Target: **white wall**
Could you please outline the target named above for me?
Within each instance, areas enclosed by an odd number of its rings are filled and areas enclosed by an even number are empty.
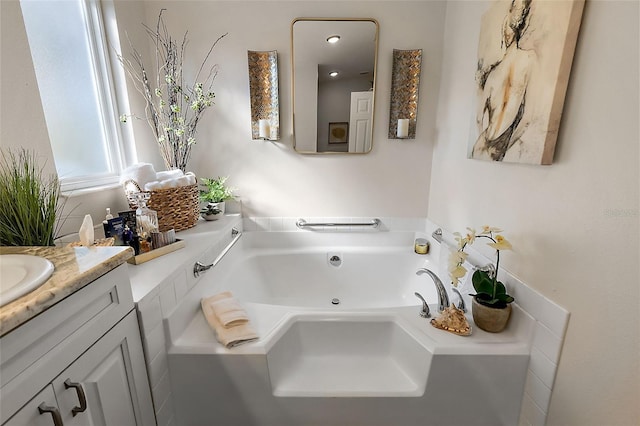
[[[25,29],[22,23],[22,16],[19,1],[1,1],[0,6],[0,46],[2,54],[0,65],[0,146],[4,149],[8,147],[21,147],[36,151],[44,169],[45,175],[55,174],[55,165],[42,110],[39,93]]]
[[[18,0],[0,0],[1,28],[0,130],[0,146],[4,149],[19,149],[23,147],[37,152],[40,163],[48,174],[55,174],[55,164],[47,130],[31,56],[19,2]],[[121,187],[95,193],[85,193],[76,191],[66,198],[63,216],[69,216],[60,232],[61,235],[78,231],[85,214],[91,214],[95,225],[104,220],[105,208],[110,207],[113,212],[128,210],[127,202]],[[133,5],[128,5],[130,11]],[[95,237],[101,237],[100,232]]]
[[[588,1],[586,5],[553,166],[541,167],[488,163],[466,159],[479,21],[487,3],[450,1],[446,10],[443,2],[210,2],[168,1],[156,2],[118,1],[116,6],[121,33],[128,32],[135,43],[141,42],[140,23],[154,24],[160,6],[167,8],[167,24],[181,33],[187,27],[191,35],[190,51],[198,58],[208,41],[229,30],[215,55],[221,66],[217,84],[217,104],[205,119],[191,165],[200,176],[230,175],[230,183],[239,189],[247,216],[424,216],[428,210],[429,219],[452,231],[487,223],[504,227],[516,250],[504,257],[504,265],[523,281],[573,312],[552,400],[549,425],[639,425],[639,325],[638,124],[638,1]],[[377,18],[381,24],[373,152],[364,156],[303,156],[293,152],[291,137],[289,29],[293,17],[328,16]],[[16,0],[1,0],[0,4],[2,53],[0,99],[0,143],[4,146],[33,146],[53,164],[19,7]],[[251,141],[246,50],[276,50],[279,54],[282,141],[275,143]],[[410,141],[386,140],[392,49],[424,49],[417,139]],[[96,210],[95,220],[116,200],[124,201],[119,189],[79,200],[83,203],[73,214],[81,218],[85,211]],[[160,157],[144,124],[134,123],[140,161],[149,161],[162,168]]]
[[[127,50],[125,33],[143,53],[149,48],[141,23],[155,25],[159,8],[165,7],[167,25],[178,37],[188,28],[190,36],[189,56],[195,66],[216,37],[226,31],[230,34],[216,47],[215,60],[221,65],[216,84],[216,106],[208,111],[199,128],[199,143],[194,150],[190,168],[200,176],[230,175],[229,182],[242,198],[245,216],[422,216],[426,214],[441,57],[445,3],[440,1],[418,2],[322,2],[116,1],[116,11],[123,51]],[[292,146],[290,43],[290,24],[295,17],[368,17],[378,19],[381,26],[373,152],[367,155],[345,156],[303,156],[294,152]],[[2,53],[2,145],[13,147],[32,145],[52,167],[53,160],[19,6],[17,0],[3,0]],[[420,117],[416,141],[387,140],[388,106],[391,73],[391,53],[393,48],[406,49],[423,48],[425,57],[421,82]],[[275,50],[279,51],[281,140],[276,143],[251,140],[246,50]],[[89,196],[76,194],[67,205],[76,207],[64,232],[77,230],[85,213],[91,213],[95,223],[102,218],[105,206],[115,211],[126,208],[126,201],[120,188]],[[131,120],[135,135],[139,161],[152,162],[158,171],[164,169],[158,149],[145,123],[138,120]],[[131,113],[143,114],[142,98],[130,87]]]
[[[494,225],[502,227],[516,249],[504,257],[504,266],[523,281],[570,311],[571,318],[553,393],[548,420],[548,425],[636,425],[640,423],[639,282],[639,106],[638,25],[639,9],[637,1],[587,1],[567,95],[554,162],[552,166],[533,166],[493,163],[466,159],[469,125],[473,110],[474,76],[480,20],[489,3],[452,1],[447,9],[443,63],[428,217],[449,230],[464,230],[466,226]]]
[[[394,216],[413,217],[426,215],[439,81],[445,2],[353,2],[349,1],[327,2],[162,1],[144,3],[147,23],[154,24],[160,7],[166,7],[166,23],[176,35],[189,28],[189,56],[195,62],[202,57],[210,42],[222,33],[230,32],[215,49],[215,61],[221,66],[215,85],[216,105],[207,112],[198,131],[199,141],[194,150],[190,168],[199,176],[230,175],[229,184],[239,190],[245,216]],[[380,23],[380,36],[373,151],[366,155],[303,156],[292,150],[290,26],[295,17],[375,17]],[[388,107],[393,49],[424,49],[424,56],[417,139],[412,141],[387,140]],[[251,140],[247,50],[278,50],[281,140],[275,143]],[[125,28],[131,34],[141,31],[140,25]]]

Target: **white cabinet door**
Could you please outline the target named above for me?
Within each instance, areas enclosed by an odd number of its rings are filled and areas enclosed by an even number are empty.
[[[65,426],[76,425],[86,426],[95,425],[109,426],[114,425],[122,426],[151,425],[155,423],[149,387],[135,312],[132,311],[112,329],[100,339],[53,381],[53,385]]]
[[[59,418],[56,421],[55,416],[60,416],[60,414],[52,386],[48,385],[6,422],[3,426],[46,426],[61,425]]]

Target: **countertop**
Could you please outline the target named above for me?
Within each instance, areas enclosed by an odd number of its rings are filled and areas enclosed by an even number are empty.
[[[101,276],[127,261],[134,253],[132,247],[114,246],[112,247],[0,247],[0,254],[27,254],[45,257],[53,263],[55,269],[51,277],[43,284],[33,291],[0,308],[0,337],[19,326]]]
[[[144,298],[155,294],[163,281],[185,267],[192,270],[195,259],[206,262],[214,259],[202,258],[219,244],[223,242],[225,237],[230,238],[230,230],[234,227],[242,230],[242,218],[240,214],[232,213],[226,215],[218,220],[212,221],[199,220],[196,226],[176,233],[176,237],[185,242],[185,247],[139,265],[128,264],[128,268],[134,302],[138,303]],[[189,274],[189,280],[195,279]]]

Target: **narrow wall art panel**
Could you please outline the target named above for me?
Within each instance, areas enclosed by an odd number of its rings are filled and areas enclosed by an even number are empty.
[[[248,65],[251,112],[251,125],[252,139],[276,140],[280,140],[279,117],[279,101],[278,78],[277,51],[248,51]]]
[[[569,77],[585,0],[497,0],[482,17],[478,51],[478,60],[476,74],[477,103],[469,141],[469,157],[474,159],[546,165],[552,163]]]
[[[390,98],[389,130],[388,139],[415,139],[416,135],[418,100],[422,55],[422,49],[410,50],[405,50],[393,49],[392,83]]]

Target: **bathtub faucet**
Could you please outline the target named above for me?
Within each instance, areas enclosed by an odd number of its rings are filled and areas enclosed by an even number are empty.
[[[432,279],[436,287],[439,299],[439,311],[443,311],[445,308],[449,307],[449,298],[445,288],[442,282],[435,273],[430,270],[426,268],[420,268],[416,273],[417,275],[428,274]]]

